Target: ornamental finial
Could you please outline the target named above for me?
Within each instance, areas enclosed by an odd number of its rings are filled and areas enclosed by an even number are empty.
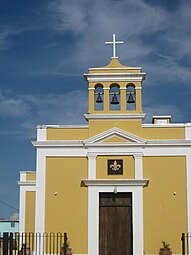
[[[113,36],[113,41],[109,42],[105,42],[106,45],[112,44],[113,46],[113,56],[111,56],[115,58],[116,56],[117,58],[116,53],[116,45],[119,44],[124,44],[124,42],[122,41],[116,41],[116,37],[114,33]]]

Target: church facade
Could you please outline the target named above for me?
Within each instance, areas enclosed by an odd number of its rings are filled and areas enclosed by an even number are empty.
[[[67,232],[74,254],[102,255],[111,254],[157,254],[163,240],[169,243],[174,254],[181,254],[181,245],[180,238],[182,232],[191,232],[191,124],[171,123],[171,116],[153,116],[152,124],[142,124],[146,114],[142,110],[142,83],[145,79],[146,75],[140,67],[125,66],[121,64],[114,53],[108,66],[93,68],[89,68],[88,73],[84,75],[88,85],[88,113],[84,115],[87,121],[88,125],[45,125],[37,126],[37,140],[32,142],[36,150],[36,172],[25,171],[20,173],[20,232]]]

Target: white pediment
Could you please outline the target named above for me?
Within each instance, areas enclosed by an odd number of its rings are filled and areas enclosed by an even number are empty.
[[[130,133],[115,127],[113,128],[112,128],[103,132],[84,141],[85,144],[103,143],[105,144],[108,143],[112,143],[112,141],[115,143],[137,143],[142,144],[146,142],[147,141],[143,139]]]

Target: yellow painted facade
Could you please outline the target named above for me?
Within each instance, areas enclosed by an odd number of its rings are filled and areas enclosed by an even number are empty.
[[[31,191],[27,191],[29,192],[26,192],[26,205],[25,209],[26,213],[25,224],[25,232],[29,233],[31,232],[35,232],[35,192]]]
[[[114,127],[116,127],[133,134],[139,136],[141,135],[141,121],[139,120],[105,120],[107,121],[101,120],[90,120],[89,123],[89,131],[90,137],[98,134],[110,129]]]
[[[26,176],[26,180],[29,181],[35,181],[36,179],[36,172],[27,172]]]
[[[84,75],[88,83],[88,114],[84,114],[88,125],[80,126],[42,126],[39,130],[37,141],[32,143],[37,149],[37,168],[36,173],[26,173],[26,180],[22,177],[20,183],[24,186],[31,186],[31,181],[36,182],[33,192],[26,191],[24,232],[68,232],[69,240],[75,254],[99,255],[99,193],[132,193],[132,214],[133,238],[132,243],[133,255],[148,254],[158,254],[162,240],[169,242],[174,254],[181,254],[181,245],[180,241],[181,233],[189,231],[191,219],[189,213],[191,209],[188,201],[189,193],[189,161],[191,129],[184,124],[178,125],[170,123],[170,117],[164,117],[163,124],[154,120],[152,124],[143,124],[144,114],[142,110],[142,83],[146,76],[139,67],[125,66],[119,63],[118,58],[112,58],[111,62],[106,66],[98,68],[90,68],[88,73]],[[108,174],[108,160],[123,160],[123,173],[118,175]],[[116,110],[111,109],[111,99],[115,93],[110,90],[116,85],[120,107]],[[129,84],[133,90],[132,95],[135,100],[134,110],[130,110],[127,105],[129,95],[128,88]],[[103,106],[102,110],[96,109],[97,86],[102,89],[101,96]],[[36,220],[35,213],[40,216]]]
[[[47,157],[46,162],[47,166],[46,175],[46,188],[45,209],[46,213],[45,222],[45,232],[67,232],[70,239],[70,243],[74,251],[81,254],[87,254],[87,229],[88,225],[87,218],[87,210],[88,206],[87,189],[81,183],[82,178],[87,179],[87,158],[57,157]]]
[[[149,186],[144,188],[144,230],[145,254],[157,254],[162,240],[168,240],[173,250],[173,254],[181,254],[180,237],[180,233],[187,232],[187,228],[188,224],[187,219],[187,198],[186,175],[186,161],[185,157],[143,157],[143,168],[144,178],[149,179]]]
[[[83,140],[88,138],[88,128],[54,128],[47,128],[47,140]]]

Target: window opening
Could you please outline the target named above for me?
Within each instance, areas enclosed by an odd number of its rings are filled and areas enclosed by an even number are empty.
[[[94,103],[95,110],[99,111],[102,110],[103,110],[103,106],[104,98],[103,86],[102,84],[98,84],[95,86],[94,95],[94,99],[95,105]]]
[[[110,87],[110,110],[120,110],[120,92],[119,85],[117,84],[112,84]]]
[[[127,87],[126,94],[127,106],[127,110],[135,110],[136,95],[135,90],[135,85],[133,84],[128,84]]]

